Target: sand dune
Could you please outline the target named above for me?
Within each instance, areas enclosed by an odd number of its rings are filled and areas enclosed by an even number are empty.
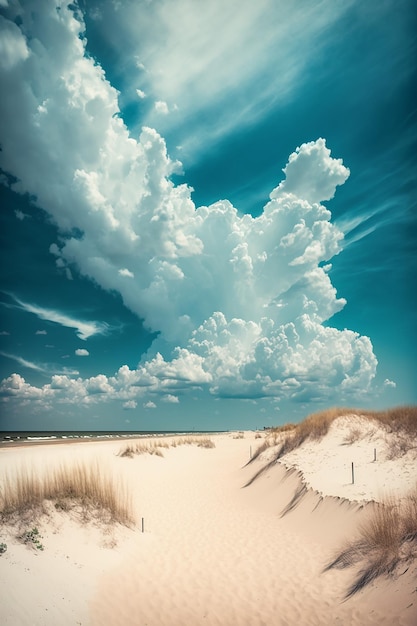
[[[398,484],[403,491],[413,482],[409,476],[414,473],[407,459],[395,461],[385,470],[381,446],[379,478],[376,483],[370,470],[358,479],[357,491],[349,491],[349,477],[336,468],[350,462],[344,456],[348,446],[339,444],[344,422],[336,423],[322,442],[309,442],[277,463],[268,463],[273,449],[248,465],[250,454],[263,440],[245,432],[245,438],[234,438],[232,433],[213,436],[216,447],[206,450],[195,446],[163,448],[163,458],[145,453],[128,459],[117,456],[123,445],[119,441],[0,449],[0,472],[25,464],[40,472],[65,461],[94,460],[127,483],[134,500],[136,528],[80,523],[70,515],[51,508],[49,516],[36,523],[42,536],[43,551],[23,545],[13,536],[14,528],[2,527],[0,541],[7,543],[7,551],[0,557],[0,612],[3,625],[182,626],[185,624],[219,626],[410,625],[417,622],[416,561],[390,578],[381,577],[347,600],[344,595],[351,581],[352,569],[323,571],[330,558],[345,540],[355,535],[359,524],[372,514],[376,488]],[[268,468],[255,480],[243,488],[263,466]],[[373,439],[366,448],[373,458]],[[366,459],[363,449],[357,458]]]

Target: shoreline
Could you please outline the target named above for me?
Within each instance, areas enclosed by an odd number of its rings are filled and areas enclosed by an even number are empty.
[[[3,436],[3,432],[0,432],[0,449],[5,448],[33,446],[34,445],[43,445],[72,443],[76,443],[125,441],[137,439],[152,439],[169,437],[196,436],[213,436],[221,434],[233,433],[238,431],[194,431],[141,431],[131,434],[123,434],[123,432],[119,432],[115,434],[110,433],[101,435],[69,435],[57,436],[48,435],[36,437],[32,436],[14,439],[13,438],[7,439]]]

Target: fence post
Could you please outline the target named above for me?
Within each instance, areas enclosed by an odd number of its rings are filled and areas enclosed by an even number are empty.
[[[142,533],[144,533],[144,519],[142,516]]]
[[[250,446],[250,459],[252,459],[252,446]]]
[[[374,448],[374,462],[376,461],[377,457],[376,448]]]
[[[354,484],[354,464],[352,461],[352,484]]]

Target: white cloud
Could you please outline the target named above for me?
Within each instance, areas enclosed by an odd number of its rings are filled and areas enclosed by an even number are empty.
[[[167,103],[163,101],[156,101],[154,107],[157,112],[165,115],[169,113],[169,109]]]
[[[24,367],[41,372],[47,372],[47,369],[44,367],[31,361],[25,359],[17,355],[10,354],[5,352],[0,352],[0,354],[4,357],[15,361]]]
[[[143,404],[144,408],[152,409],[156,408],[156,404],[154,403],[155,402],[149,401]]]
[[[124,366],[111,378],[102,374],[88,379],[55,378],[41,389],[62,401],[98,402],[105,399],[133,400],[140,397],[148,408],[155,404],[142,398],[147,391],[167,397],[180,389],[204,388],[219,396],[302,398],[312,391],[323,399],[333,394],[357,396],[370,388],[377,364],[369,339],[349,330],[339,331],[327,323],[346,303],[338,296],[329,276],[329,260],[343,249],[343,233],[331,220],[331,212],[319,203],[333,197],[337,186],[343,184],[350,172],[339,159],[333,158],[323,138],[299,146],[284,168],[285,180],[278,182],[260,216],[241,215],[226,199],[201,208],[194,205],[188,185],[175,186],[169,178],[178,166],[169,158],[163,138],[153,129],[145,126],[137,140],[131,137],[120,117],[116,90],[108,83],[101,68],[83,54],[82,26],[64,4],[59,12],[42,5],[40,18],[36,2],[27,0],[33,12],[22,12],[21,33],[32,33],[27,40],[28,58],[21,58],[10,71],[3,67],[2,79],[11,98],[0,101],[0,119],[9,119],[1,138],[0,166],[16,177],[15,190],[32,194],[60,228],[60,243],[49,248],[63,267],[73,266],[104,289],[119,293],[125,305],[143,321],[148,329],[160,335],[135,371]],[[81,340],[106,331],[108,327],[100,322],[82,322],[67,315],[16,300],[19,306],[43,319],[75,329]],[[251,17],[258,26],[270,20],[262,12],[270,3],[265,0],[256,8],[234,12],[239,33],[252,33]],[[194,5],[181,0],[177,10],[191,9],[189,24],[208,18],[210,31],[215,27],[224,28],[217,15],[218,4],[205,3],[200,15]],[[230,56],[229,44],[222,40],[219,49],[211,47],[212,63],[220,64],[222,45]],[[177,80],[184,89],[200,66],[196,64]],[[289,10],[293,28],[297,16],[307,25],[307,17]],[[169,77],[159,84],[172,96]],[[160,61],[148,58],[145,65],[155,69]],[[233,59],[232,65],[242,72],[241,60]],[[290,39],[291,29],[280,33],[284,40]],[[176,29],[166,22],[169,38]],[[222,77],[224,69],[219,66],[215,76]],[[204,51],[203,69],[210,59]],[[247,70],[250,77],[254,69],[251,61]],[[328,24],[327,14],[319,24]]]
[[[26,60],[30,54],[26,44],[25,38],[16,24],[0,15],[0,68],[10,71],[14,69],[20,63]]]
[[[30,217],[24,213],[20,210],[16,209],[18,210],[15,210],[15,214],[17,219],[21,221],[23,221],[26,217]]]
[[[76,355],[79,356],[89,356],[90,353],[85,349],[76,349],[75,352]]]
[[[18,307],[27,312],[34,314],[40,319],[58,324],[70,328],[74,328],[78,337],[83,340],[85,340],[96,334],[105,334],[109,328],[107,324],[100,322],[86,322],[78,320],[60,312],[35,305],[27,303],[17,298],[13,297]]]
[[[131,400],[124,402],[123,405],[122,405],[124,409],[129,410],[135,409],[137,406],[137,402],[133,400]]]
[[[342,159],[335,159],[330,156],[330,150],[326,147],[325,140],[321,138],[316,141],[306,143],[299,147],[290,155],[288,163],[283,170],[287,178],[269,195],[272,199],[284,193],[290,193],[301,199],[307,200],[310,204],[332,199],[336,190],[336,186],[343,184],[349,176],[349,169],[344,166]]]
[[[176,396],[171,394],[167,394],[167,395],[162,397],[162,399],[164,402],[171,403],[176,404],[174,403],[179,403],[179,398]]]
[[[30,399],[35,400],[40,400],[46,397],[45,390],[34,387],[26,383],[25,379],[18,374],[14,373],[9,377],[3,380],[0,386],[0,394],[5,397],[11,397],[15,396],[22,400]]]
[[[145,92],[144,91],[140,89],[136,89],[136,93],[137,95],[140,99],[144,99],[146,96]]]
[[[129,278],[134,278],[134,274],[130,271],[128,269],[124,268],[125,269],[120,269],[118,273],[119,273],[120,276],[128,277]]]
[[[38,330],[34,333],[37,335],[47,335],[47,331],[45,330]]]
[[[389,379],[385,379],[383,385],[384,383],[384,387],[387,387],[396,388],[396,382]]]
[[[101,374],[98,375],[90,378],[86,382],[86,391],[90,394],[112,394],[113,389],[108,380],[107,376]]]

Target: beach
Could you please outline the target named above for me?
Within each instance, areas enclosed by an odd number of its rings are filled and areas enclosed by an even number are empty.
[[[404,496],[416,485],[415,455],[412,451],[396,459],[389,459],[386,435],[366,422],[354,422],[362,433],[358,440],[346,444],[347,434],[352,428],[351,416],[336,421],[322,441],[308,441],[276,462],[273,444],[257,457],[255,452],[265,441],[269,433],[248,431],[210,435],[211,448],[173,436],[164,438],[158,454],[146,452],[122,456],[128,444],[122,440],[0,447],[0,476],[10,475],[22,468],[39,476],[62,464],[92,463],[107,475],[120,478],[130,495],[134,524],[111,524],[97,518],[87,521],[77,509],[67,512],[51,505],[35,523],[40,539],[24,543],[16,537],[16,527],[8,522],[1,527],[0,542],[8,546],[0,558],[0,616],[3,625],[164,626],[203,625],[238,626],[390,625],[409,626],[417,622],[417,560],[410,560],[388,576],[381,575],[349,597],[345,597],[357,570],[352,567],[325,569],[345,543],[357,535],[358,529],[372,514],[377,501],[389,495]],[[352,462],[356,473],[352,483]]]

